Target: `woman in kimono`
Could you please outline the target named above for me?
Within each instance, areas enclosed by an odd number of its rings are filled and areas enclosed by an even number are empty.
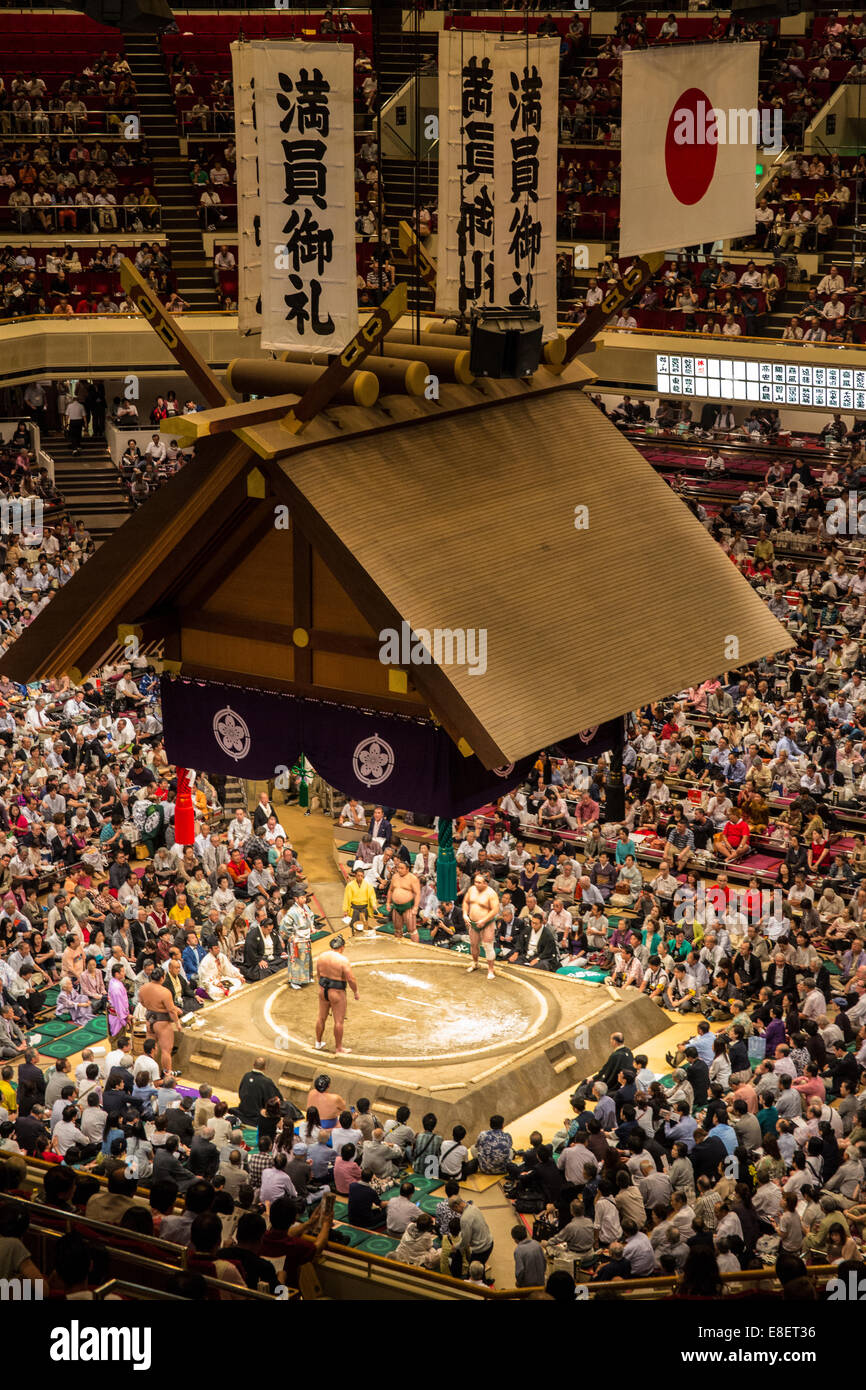
[[[292,989],[298,990],[304,985],[312,982],[312,962],[311,939],[315,922],[315,914],[307,903],[307,894],[302,888],[295,891],[293,904],[288,910],[283,920],[282,927],[287,934],[289,983]]]
[[[72,979],[68,976],[64,976],[60,983],[60,988],[57,998],[55,1012],[58,1017],[68,1014],[73,1024],[78,1025],[89,1022],[92,1017],[91,1007],[88,999],[75,988]]]
[[[89,1001],[93,1014],[102,1012],[106,1007],[106,998],[107,992],[104,978],[95,955],[86,958],[86,966],[79,979],[79,988],[83,996]]]

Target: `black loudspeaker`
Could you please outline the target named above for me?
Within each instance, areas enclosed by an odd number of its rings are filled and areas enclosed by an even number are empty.
[[[472,310],[470,325],[470,370],[476,378],[524,378],[532,375],[538,369],[542,348],[542,329],[539,310],[530,308],[510,309],[481,308]]]

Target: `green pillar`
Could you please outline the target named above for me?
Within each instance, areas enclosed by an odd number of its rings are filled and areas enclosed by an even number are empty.
[[[439,901],[454,901],[456,896],[457,875],[456,862],[453,845],[453,820],[449,817],[440,817],[438,823],[438,839],[436,885],[436,891]]]
[[[302,752],[296,765],[291,771],[299,776],[298,803],[302,809],[307,809],[309,805],[309,790],[307,780],[307,766],[305,758]]]

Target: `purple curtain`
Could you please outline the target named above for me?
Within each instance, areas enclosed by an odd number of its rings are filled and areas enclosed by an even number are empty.
[[[318,774],[343,793],[428,815],[458,816],[497,798],[528,776],[535,754],[491,772],[474,756],[464,758],[444,730],[428,720],[378,713],[354,707],[190,679],[161,677],[161,693],[166,752],[172,763],[205,771],[257,780],[275,779],[304,753]],[[622,720],[613,720],[594,729],[581,731],[556,746],[557,753],[584,761],[594,760],[621,739]]]

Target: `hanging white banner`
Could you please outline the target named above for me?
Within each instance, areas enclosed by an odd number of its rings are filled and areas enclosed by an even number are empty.
[[[545,340],[557,334],[556,249],[559,41],[551,38],[505,41],[496,46],[494,66],[497,95],[494,138],[496,157],[495,208],[495,289],[497,305],[513,307],[532,306],[540,308]]]
[[[439,36],[440,118],[439,227],[437,266],[437,310],[443,313],[469,312],[473,306],[539,307],[546,340],[556,334],[556,199],[558,120],[559,41],[549,38],[502,40],[489,33],[449,30]]]
[[[268,349],[306,348],[322,354],[341,351],[358,331],[354,213],[354,181],[353,48],[345,44],[252,42],[261,217],[261,346]]]
[[[253,52],[249,43],[234,42],[230,45],[232,54],[235,121],[237,212],[238,220],[238,319],[240,333],[260,332],[261,328],[261,291],[260,204],[253,78]]]
[[[494,95],[493,51],[496,45],[494,34],[449,30],[439,34],[439,178],[436,307],[440,313],[468,312],[473,306],[494,305],[494,127],[493,123]]]

